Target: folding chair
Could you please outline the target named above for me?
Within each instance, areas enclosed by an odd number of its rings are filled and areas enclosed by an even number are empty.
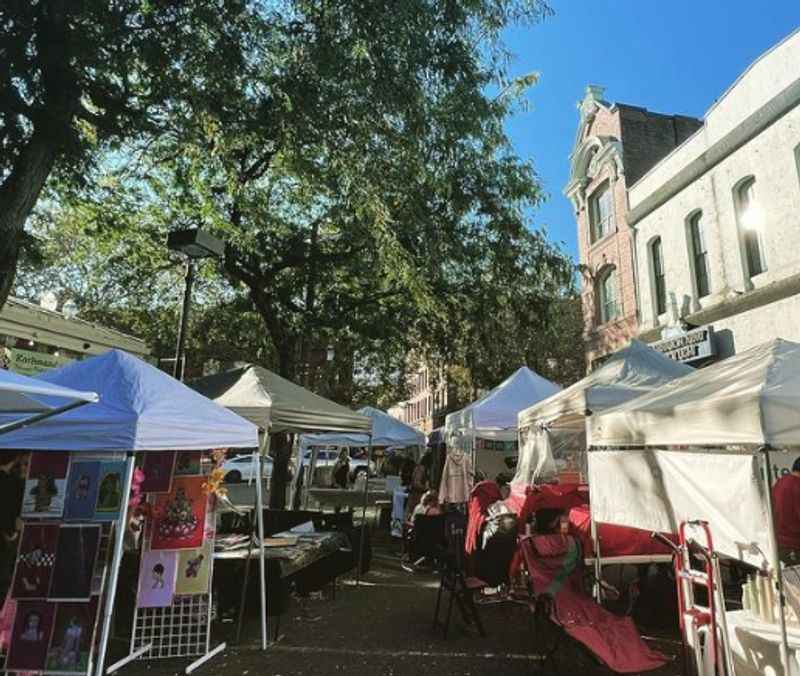
[[[459,610],[465,623],[470,626],[475,626],[482,637],[487,636],[473,599],[475,592],[485,587],[486,583],[478,578],[468,577],[465,573],[466,558],[464,548],[467,520],[465,515],[458,513],[445,515],[445,548],[441,554],[442,569],[433,622],[433,629],[442,628],[444,638],[447,638],[454,603],[458,605]],[[444,617],[440,619],[443,602],[443,597],[446,593],[448,597],[444,602],[446,607]]]
[[[430,561],[435,567],[440,561],[441,553],[446,549],[445,532],[445,515],[419,515],[414,520],[413,525],[409,527],[405,535],[404,544],[404,551],[401,562],[401,567],[408,572],[416,572],[423,569],[417,565],[420,560]]]
[[[663,666],[666,660],[663,655],[650,649],[642,640],[632,620],[628,617],[619,617],[608,611],[594,601],[583,587],[583,553],[579,542],[571,536],[555,535],[537,535],[523,538],[520,545],[529,579],[532,611],[539,636],[554,634],[554,639],[541,664],[542,669],[554,661],[559,647],[569,640],[573,663],[575,655],[589,655],[594,663],[601,662],[614,671],[625,673],[643,672]],[[584,649],[576,651],[577,645]]]

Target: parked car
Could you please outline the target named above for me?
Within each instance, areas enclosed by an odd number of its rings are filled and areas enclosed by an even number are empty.
[[[244,481],[251,481],[255,476],[255,468],[254,459],[252,454],[246,454],[233,457],[225,461],[222,466],[225,471],[224,480],[227,483],[238,483]],[[268,456],[263,459],[262,468],[262,475],[264,479],[268,480],[272,477],[273,463],[273,459]]]
[[[350,460],[350,478],[352,482],[358,474],[369,471],[370,476],[374,476],[375,472],[375,468],[374,463],[370,463],[366,458],[356,458],[351,455]],[[323,448],[318,451],[317,458],[316,467],[332,467],[335,465],[339,455],[339,451],[335,449]],[[310,449],[303,454],[303,465],[310,463],[312,456],[312,450]]]

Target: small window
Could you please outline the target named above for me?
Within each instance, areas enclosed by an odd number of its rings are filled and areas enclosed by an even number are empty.
[[[595,242],[601,239],[607,235],[612,231],[612,210],[611,193],[609,182],[605,181],[591,196],[589,202],[589,211],[591,235],[591,241]]]
[[[655,305],[656,314],[660,316],[666,312],[666,287],[663,256],[663,250],[661,238],[657,237],[651,242],[650,247],[651,264],[653,277],[654,307]]]
[[[601,278],[599,282],[599,293],[600,299],[599,312],[600,322],[604,323],[614,320],[618,315],[617,288],[617,280],[616,269],[612,267]]]
[[[766,271],[767,267],[764,257],[763,237],[764,217],[756,199],[755,188],[756,180],[751,177],[742,182],[736,190],[737,216],[743,242],[747,277],[751,278]]]
[[[702,212],[696,212],[689,220],[689,239],[690,253],[692,260],[695,287],[697,298],[702,298],[706,296],[710,293],[710,289],[708,259],[708,255],[704,232]]]

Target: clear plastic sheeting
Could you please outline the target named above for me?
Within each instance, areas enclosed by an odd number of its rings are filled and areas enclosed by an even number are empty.
[[[570,478],[581,480],[588,476],[588,468],[586,454],[586,436],[583,426],[563,428],[550,428],[535,425],[520,429],[520,440],[519,457],[516,474],[513,480],[513,484],[530,485],[546,483],[559,479]]]
[[[676,533],[681,522],[699,519],[709,521],[715,551],[763,569],[769,568],[771,559],[770,526],[761,476],[761,466],[757,452],[735,452],[728,449],[669,450],[659,449],[634,450],[591,450],[588,454],[592,515],[597,522],[626,526],[647,530]]]

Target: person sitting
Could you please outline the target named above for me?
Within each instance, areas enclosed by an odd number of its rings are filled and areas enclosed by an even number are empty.
[[[438,501],[438,492],[435,490],[428,490],[422,497],[419,503],[413,510],[411,518],[412,523],[419,515],[428,516],[434,516],[442,514],[442,511]]]
[[[339,488],[347,488],[350,472],[350,466],[349,457],[347,449],[343,448],[340,452],[339,456],[333,468],[332,473],[333,486]]]
[[[775,526],[779,556],[782,562],[791,565],[800,564],[800,458],[797,458],[792,465],[791,472],[781,477],[775,484],[772,490]]]

